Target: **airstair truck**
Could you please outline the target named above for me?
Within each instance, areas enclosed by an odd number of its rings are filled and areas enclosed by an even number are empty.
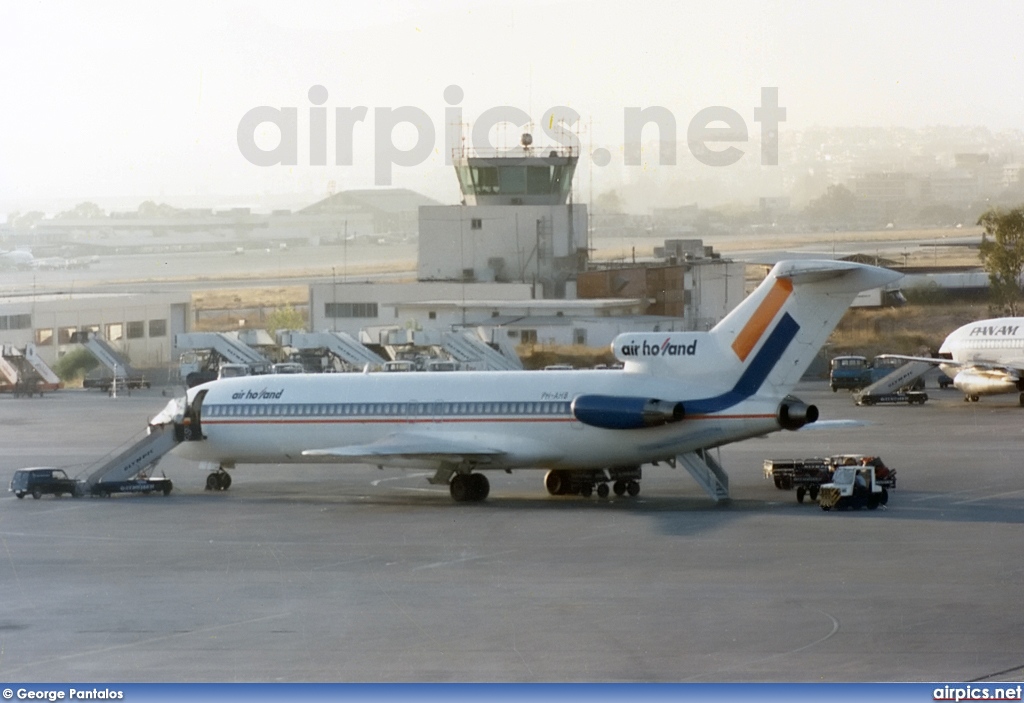
[[[150,387],[150,382],[140,373],[133,369],[128,360],[118,352],[104,339],[94,332],[78,332],[72,337],[72,341],[82,345],[112,374],[98,379],[86,379],[82,385],[87,388],[97,388],[104,391],[111,391],[116,388],[122,388],[133,389]]]
[[[922,390],[909,390],[924,374],[932,368],[932,364],[922,361],[911,361],[900,366],[882,378],[854,394],[854,398],[857,405],[868,405],[902,403],[917,404],[922,404],[927,401],[928,395]]]
[[[185,434],[183,420],[185,400],[183,396],[170,401],[163,411],[150,420],[142,437],[122,450],[113,452],[92,470],[86,480],[88,491],[94,496],[106,496],[120,492],[144,493],[161,492],[167,496],[174,486],[169,479],[151,475],[156,464],[180,442],[184,439]]]

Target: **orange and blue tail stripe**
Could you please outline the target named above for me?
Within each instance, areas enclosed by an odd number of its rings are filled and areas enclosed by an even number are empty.
[[[732,389],[717,396],[685,402],[687,416],[709,414],[727,409],[751,397],[756,394],[800,330],[800,326],[788,312],[783,314]],[[741,360],[746,360],[786,301],[792,291],[792,283],[787,279],[779,279],[732,344],[733,350]]]

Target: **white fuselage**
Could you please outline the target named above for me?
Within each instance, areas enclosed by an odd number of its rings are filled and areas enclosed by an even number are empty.
[[[947,336],[939,350],[940,354],[947,355],[954,361],[964,365],[979,364],[1011,366],[1017,368],[1024,368],[1024,318],[1016,317],[1010,317],[975,321],[962,326]]]
[[[206,440],[181,443],[176,452],[191,459],[225,464],[348,461],[352,459],[302,456],[303,451],[372,444],[391,436],[420,437],[491,449],[493,453],[475,464],[477,469],[535,468],[595,468],[623,464],[634,465],[778,430],[778,398],[748,397],[712,414],[687,416],[682,421],[644,429],[616,430],[588,426],[575,419],[570,404],[582,394],[651,398],[682,403],[728,391],[728,379],[711,376],[698,383],[624,371],[584,371],[330,374],[322,375],[258,376],[214,381],[190,390],[189,401],[202,393],[201,431]],[[429,468],[452,462],[451,457],[390,456],[378,462],[385,465]]]
[[[956,388],[962,391],[969,400],[977,400],[979,396],[1019,392],[1024,384],[1024,318],[996,318],[968,323],[947,336],[940,348],[940,355],[950,359],[951,363],[939,364],[942,371],[952,378]],[[1024,395],[1021,400],[1024,405]]]

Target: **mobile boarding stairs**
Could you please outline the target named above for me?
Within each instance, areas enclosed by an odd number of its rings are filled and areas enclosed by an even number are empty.
[[[922,391],[903,390],[935,366],[925,361],[910,361],[896,369],[876,382],[854,394],[854,399],[857,405],[893,404],[897,403],[922,404],[928,400],[928,394]]]
[[[151,420],[144,436],[120,451],[116,450],[99,461],[97,466],[91,470],[85,481],[87,491],[91,491],[100,483],[124,482],[134,478],[143,472],[150,473],[157,463],[179,443],[185,439],[185,427],[181,422],[181,411],[184,407],[185,398],[181,398],[171,402],[165,410]]]

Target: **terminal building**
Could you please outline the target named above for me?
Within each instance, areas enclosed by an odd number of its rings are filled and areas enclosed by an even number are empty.
[[[76,346],[76,341],[82,333],[94,333],[102,336],[134,366],[140,368],[165,368],[176,360],[172,347],[174,335],[188,330],[191,312],[191,294],[186,292],[132,294],[110,293],[55,293],[0,297],[0,343],[22,349],[32,342],[39,356],[50,366]]]

